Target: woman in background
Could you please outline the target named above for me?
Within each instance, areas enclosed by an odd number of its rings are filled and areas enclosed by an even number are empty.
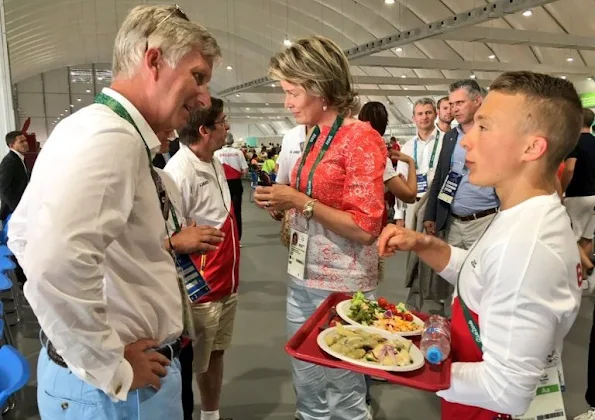
[[[369,125],[351,117],[358,112],[358,99],[353,87],[348,61],[340,48],[332,40],[317,36],[298,41],[271,59],[268,76],[279,81],[286,95],[285,105],[293,114],[298,124],[316,126],[305,145],[303,154],[294,167],[290,186],[258,187],[254,196],[258,205],[269,210],[290,210],[290,226],[307,244],[305,263],[290,266],[287,301],[287,327],[289,337],[293,335],[332,292],[352,293],[360,290],[371,298],[378,282],[378,253],[374,246],[382,225],[384,194],[383,175],[386,162],[386,148],[380,135]],[[366,385],[363,375],[339,369],[331,369],[292,359],[293,376],[297,399],[297,417],[302,420],[332,419],[337,420],[365,420],[371,418],[366,403]]]

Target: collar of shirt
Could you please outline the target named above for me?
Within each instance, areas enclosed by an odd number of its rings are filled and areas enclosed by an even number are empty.
[[[439,130],[440,129],[436,128],[435,129],[431,134],[426,140],[422,140],[419,136],[419,133],[417,133],[413,140],[421,142],[421,144],[425,145],[436,139],[437,134]]]
[[[114,90],[109,88],[103,88],[101,92],[116,100],[126,109],[140,131],[140,133],[154,157],[160,148],[160,142],[155,133],[146,120],[142,115],[130,101],[122,95]]]
[[[436,130],[440,132],[441,134],[441,138],[444,138],[444,136],[446,133],[446,132],[441,130],[439,127],[437,122],[435,122],[435,126]]]
[[[12,151],[24,162],[24,155],[21,153],[13,149],[9,149]]]
[[[462,129],[461,125],[458,125],[455,127],[457,131],[457,141],[461,140],[462,138],[465,134],[463,130]]]

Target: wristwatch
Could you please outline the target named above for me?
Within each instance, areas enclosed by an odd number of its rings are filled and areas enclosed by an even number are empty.
[[[306,203],[303,210],[302,211],[302,215],[307,219],[305,220],[309,220],[312,218],[313,214],[314,207],[315,203],[319,200],[314,199]]]

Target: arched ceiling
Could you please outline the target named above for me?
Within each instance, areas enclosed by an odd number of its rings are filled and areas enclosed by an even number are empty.
[[[352,70],[364,101],[379,100],[389,104],[392,125],[409,123],[412,101],[421,96],[441,96],[450,82],[473,75],[485,86],[502,71],[509,69],[535,69],[566,77],[589,87],[588,77],[595,72],[595,11],[595,0],[536,0],[530,16],[524,16],[522,11],[487,20],[471,19],[459,29],[447,31],[352,61]],[[235,91],[234,86],[265,76],[269,58],[281,49],[285,38],[293,39],[314,34],[322,34],[331,38],[347,49],[387,36],[412,30],[500,0],[396,0],[393,5],[380,0],[181,0],[179,5],[190,18],[203,24],[215,35],[223,48],[223,61],[215,73],[212,85],[213,92],[227,92],[233,118],[244,123],[257,123],[273,134],[285,127],[278,120],[289,122],[282,106],[282,96],[278,87],[258,86]],[[89,63],[109,63],[115,34],[128,11],[138,3],[163,3],[140,0],[4,0],[6,27],[13,81],[17,82],[53,69]],[[521,3],[532,0],[509,0]]]

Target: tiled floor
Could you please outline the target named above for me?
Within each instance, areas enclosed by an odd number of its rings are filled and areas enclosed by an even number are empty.
[[[222,403],[222,415],[237,420],[292,420],[295,408],[295,400],[287,357],[283,349],[286,340],[285,327],[285,309],[286,251],[280,244],[278,238],[279,225],[248,202],[248,192],[246,190],[244,208],[244,236],[242,254],[240,300],[234,335],[233,347],[227,354]],[[569,419],[586,409],[583,396],[585,387],[587,346],[592,319],[593,300],[584,300],[579,318],[566,340],[563,356],[567,385],[564,397]],[[374,385],[372,391],[377,415],[375,420],[428,420],[439,419],[439,402],[434,395],[401,387],[378,383]],[[35,388],[36,382],[35,368],[39,344],[37,337],[38,328],[33,325],[18,330],[19,347],[31,362],[32,376],[30,383],[20,395],[17,409],[8,415],[5,419],[37,419]],[[397,301],[405,299],[406,293],[404,286],[404,260],[402,256],[389,260],[386,265],[386,278],[380,286],[380,294]]]

